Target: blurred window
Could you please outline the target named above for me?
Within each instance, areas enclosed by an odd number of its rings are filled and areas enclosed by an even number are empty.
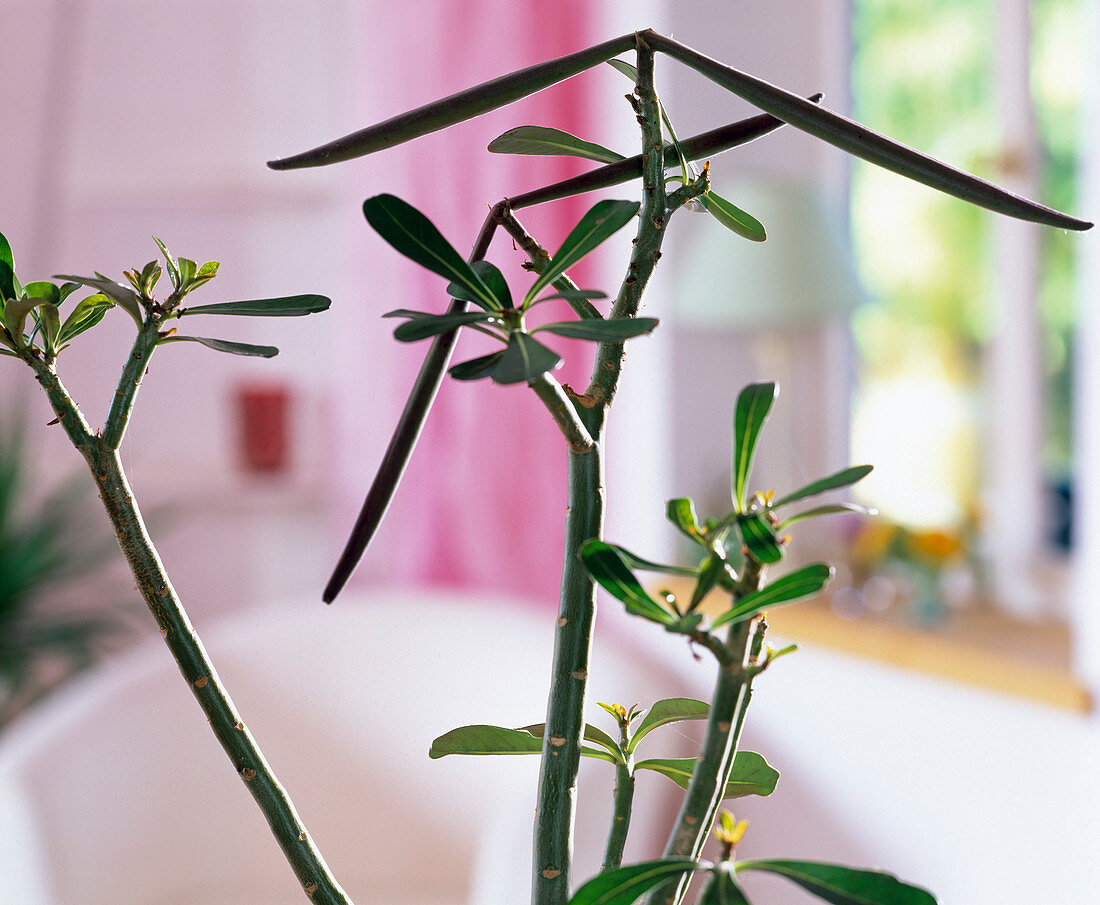
[[[857,265],[874,301],[855,313],[853,323],[858,359],[857,389],[853,403],[853,457],[877,465],[865,491],[887,521],[909,531],[936,533],[955,539],[967,552],[975,575],[997,558],[997,550],[1031,534],[1034,554],[1049,559],[1069,546],[1074,275],[1074,236],[1061,231],[995,223],[996,217],[860,162],[853,172],[851,205]],[[861,0],[852,0],[854,31],[852,80],[854,116],[865,124],[946,161],[1063,210],[1075,210],[1077,117],[1083,78],[1084,0]]]

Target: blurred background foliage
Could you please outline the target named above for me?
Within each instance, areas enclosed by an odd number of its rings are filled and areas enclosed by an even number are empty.
[[[857,162],[852,180],[852,228],[859,270],[877,302],[855,312],[853,327],[858,354],[853,443],[857,461],[914,460],[911,487],[941,487],[943,492],[919,495],[892,487],[876,503],[890,518],[919,527],[958,528],[971,522],[978,512],[982,445],[990,441],[981,422],[982,358],[993,327],[991,297],[994,262],[991,251],[992,216]],[[869,126],[996,181],[1014,167],[1031,165],[1001,146],[995,80],[995,0],[854,0],[852,85],[855,117]],[[1075,206],[1080,95],[1084,79],[1084,4],[1079,0],[1032,0],[1031,91],[1039,135],[1041,202],[1067,210]],[[1070,478],[1074,270],[1072,239],[1062,231],[1044,231],[1039,298],[1043,328],[1045,425],[1044,462],[1050,486],[1066,485]],[[928,412],[916,440],[911,432],[889,430],[890,412],[915,412]],[[873,439],[861,434],[860,422],[875,426]]]
[[[7,416],[0,425],[0,729],[39,698],[91,664],[129,632],[123,611],[116,605],[124,599],[116,584],[109,584],[106,599],[98,578],[117,551],[113,536],[101,524],[86,474],[78,472],[43,490],[36,488],[24,438],[24,418]]]

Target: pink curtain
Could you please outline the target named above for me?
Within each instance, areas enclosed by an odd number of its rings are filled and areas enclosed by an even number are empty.
[[[552,604],[557,595],[565,508],[565,446],[550,417],[527,387],[458,382],[446,379],[379,539],[384,562],[371,550],[362,576],[515,594]],[[418,3],[419,20],[412,26],[404,10],[372,16],[372,41],[380,44],[370,66],[373,76],[368,115],[374,121],[527,65],[583,48],[607,36],[595,34],[590,5],[582,0],[561,0],[555,3],[471,1]],[[378,156],[362,197],[384,191],[397,193],[426,213],[462,254],[467,255],[489,206],[499,199],[587,170],[592,164],[571,159],[516,157],[489,154],[484,146],[502,131],[523,124],[551,125],[598,141],[602,140],[583,74],[512,106]],[[400,345],[388,337],[395,322],[372,320],[388,309],[403,307],[442,311],[446,304],[443,279],[404,262],[364,225],[352,244],[359,255],[366,246],[371,268],[396,268],[402,276],[401,298],[372,294],[367,299],[369,337],[346,354],[359,356],[353,379],[377,383],[368,368],[386,363],[397,375],[388,377],[390,422],[371,414],[369,395],[351,418],[370,418],[373,436],[365,443],[373,449],[383,446],[428,345]],[[518,216],[551,253],[596,197],[571,198]],[[342,473],[340,531],[345,532],[378,459],[366,463],[345,449],[345,459],[358,463]],[[533,278],[519,267],[524,258],[501,231],[487,257],[504,271],[515,295],[522,296]],[[583,388],[591,370],[591,347],[554,338],[549,343],[566,358],[558,378]],[[456,363],[495,348],[487,338],[468,331],[458,342]],[[547,312],[553,320],[574,317],[567,307]],[[573,275],[585,285],[584,265]],[[379,355],[376,343],[389,343],[390,349]]]

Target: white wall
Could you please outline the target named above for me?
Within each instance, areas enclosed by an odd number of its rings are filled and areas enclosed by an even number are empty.
[[[3,0],[0,11],[7,47],[0,61],[0,101],[7,122],[0,132],[0,218],[24,280],[99,269],[114,277],[157,256],[150,235],[157,234],[180,256],[224,261],[220,277],[194,297],[197,302],[316,291],[346,301],[356,289],[344,263],[358,215],[346,189],[347,173],[314,170],[290,180],[265,168],[266,160],[300,146],[304,135],[334,134],[358,103],[354,88],[359,46],[347,25],[355,4],[191,0],[181,3],[87,0],[48,3]],[[201,324],[221,336],[277,345],[284,353],[273,361],[233,358],[187,344],[159,353],[142,390],[126,447],[126,463],[152,520],[165,560],[198,615],[268,595],[276,588],[319,588],[330,553],[318,544],[293,544],[288,519],[299,537],[324,534],[318,503],[326,488],[322,463],[331,456],[323,401],[339,378],[329,363],[352,314],[345,302],[323,317]],[[293,469],[273,480],[248,480],[239,470],[235,391],[254,382],[285,384],[293,397]],[[59,369],[92,424],[101,424],[131,335],[126,317],[110,317],[93,340],[82,336],[60,358]],[[31,430],[41,473],[48,477],[80,467],[60,431]],[[5,359],[5,385],[27,402],[35,427],[49,419],[48,410],[26,370]],[[272,556],[272,548],[295,549],[295,556]],[[308,106],[287,99],[309,96]]]

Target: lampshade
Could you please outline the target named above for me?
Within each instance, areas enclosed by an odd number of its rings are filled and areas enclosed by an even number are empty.
[[[765,242],[750,242],[722,227],[708,215],[691,215],[692,224],[679,223],[682,242],[672,304],[677,324],[690,327],[746,330],[809,326],[814,323],[842,318],[865,297],[855,272],[841,211],[827,206],[820,188],[781,181],[737,180],[724,185],[714,185],[715,191],[762,222],[769,236]]]

